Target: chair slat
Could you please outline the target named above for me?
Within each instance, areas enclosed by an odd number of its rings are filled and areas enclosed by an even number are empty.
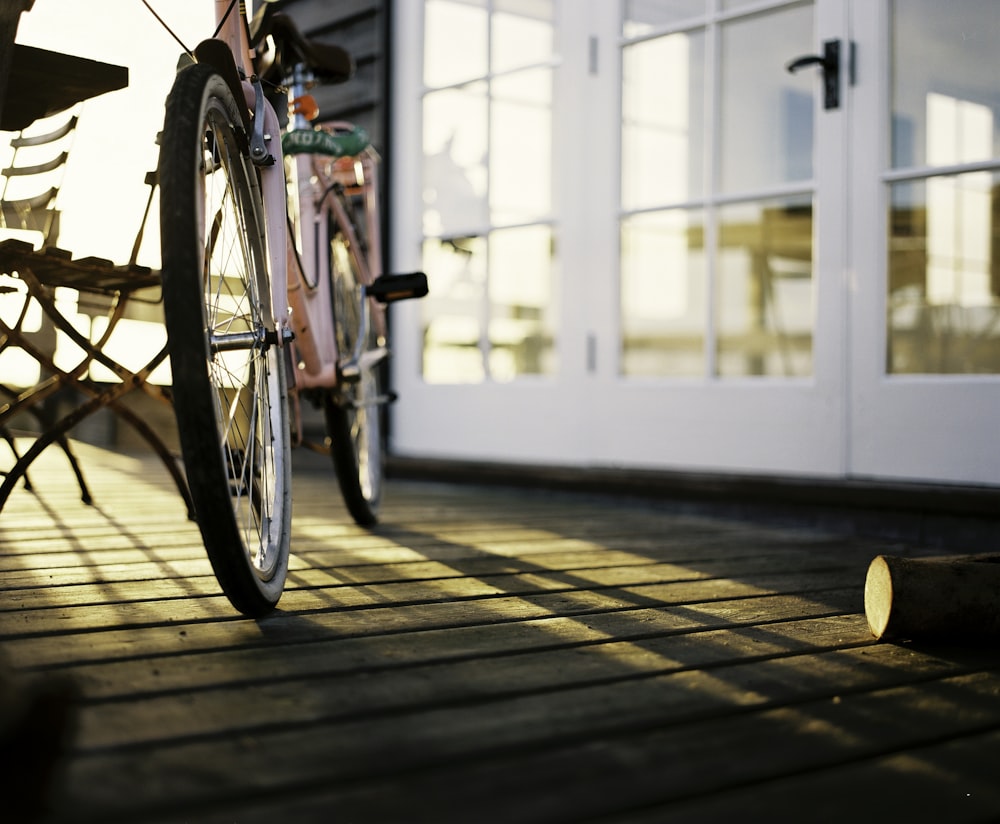
[[[19,167],[9,167],[2,170],[1,174],[6,177],[19,176],[27,176],[45,173],[58,168],[65,163],[68,158],[68,151],[64,151],[54,158],[44,163],[29,166]]]
[[[54,142],[64,137],[77,126],[78,115],[74,115],[67,122],[57,129],[51,132],[44,134],[28,136],[22,135],[10,141],[10,145],[14,148],[32,147]]]

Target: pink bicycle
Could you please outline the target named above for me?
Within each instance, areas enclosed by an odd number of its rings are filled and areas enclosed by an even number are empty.
[[[303,38],[291,20],[266,2],[248,22],[243,1],[216,0],[217,32],[189,53],[168,97],[160,143],[159,173],[164,310],[172,368],[174,404],[187,479],[205,546],[222,589],[238,611],[255,616],[271,611],[281,596],[287,574],[292,510],[290,448],[301,441],[299,402],[309,400],[323,408],[334,466],[347,508],[360,525],[376,521],[382,483],[383,452],[379,410],[393,398],[382,387],[388,348],[385,307],[393,301],[425,295],[428,287],[424,273],[382,274],[376,156],[362,130],[345,123],[314,128],[315,105],[307,93],[312,83],[345,81],[354,67],[343,49]]]

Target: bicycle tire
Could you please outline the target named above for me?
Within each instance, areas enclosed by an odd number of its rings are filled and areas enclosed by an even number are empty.
[[[342,496],[349,512],[358,525],[371,526],[377,523],[382,487],[384,461],[380,414],[382,391],[381,362],[367,367],[363,366],[355,379],[347,380],[340,376],[338,389],[324,395],[324,410],[331,455]],[[362,326],[362,314],[367,308],[361,296],[361,281],[345,237],[333,224],[331,228],[331,252],[330,256],[334,325],[338,349],[342,356],[353,351]],[[369,351],[381,344],[372,323],[364,322],[366,341],[364,350]]]
[[[237,611],[256,617],[271,611],[281,597],[287,573],[291,518],[290,443],[284,356],[265,333],[273,325],[257,171],[248,158],[240,110],[224,79],[208,66],[196,64],[180,71],[167,100],[159,163],[163,304],[173,379],[173,400],[187,479],[204,545],[221,588]]]

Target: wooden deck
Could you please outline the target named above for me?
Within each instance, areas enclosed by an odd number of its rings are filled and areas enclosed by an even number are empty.
[[[48,819],[60,822],[551,822],[992,820],[1000,815],[1000,651],[981,647],[933,648],[872,643],[862,612],[862,586],[869,559],[889,547],[831,535],[672,514],[660,507],[605,498],[395,481],[389,487],[383,524],[369,534],[348,522],[325,462],[306,454],[296,478],[293,572],[279,613],[258,623],[240,618],[219,594],[199,539],[162,467],[153,461],[81,446],[79,450],[97,505],[83,506],[63,455],[51,449],[31,475],[39,493],[17,490],[0,517],[0,647],[18,672],[71,677],[80,690],[76,734]]]

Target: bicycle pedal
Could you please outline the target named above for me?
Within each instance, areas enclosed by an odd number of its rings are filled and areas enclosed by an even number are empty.
[[[367,293],[381,303],[386,304],[402,300],[425,297],[428,293],[427,276],[422,271],[407,274],[384,274],[375,279],[366,289]]]

